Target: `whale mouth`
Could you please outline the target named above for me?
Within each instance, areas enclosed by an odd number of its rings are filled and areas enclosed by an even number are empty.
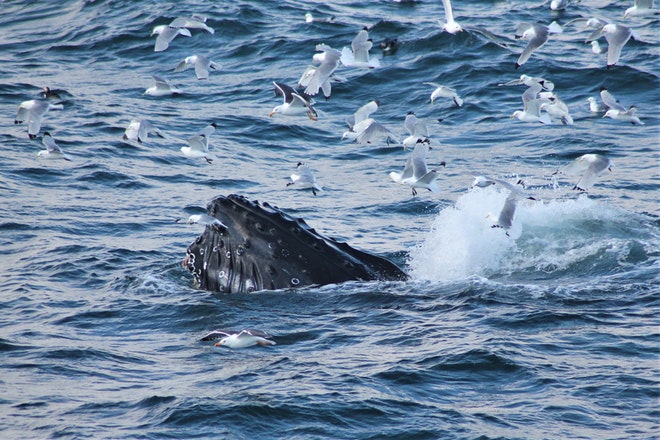
[[[188,248],[182,265],[192,272],[196,286],[205,290],[229,293],[294,288],[306,286],[331,284],[354,280],[359,281],[384,280],[405,280],[409,277],[389,259],[353,248],[347,244],[322,236],[305,223],[303,219],[290,216],[278,208],[266,203],[251,201],[241,195],[233,195],[215,197],[207,206],[208,215],[217,218],[222,224],[208,224],[204,231]]]

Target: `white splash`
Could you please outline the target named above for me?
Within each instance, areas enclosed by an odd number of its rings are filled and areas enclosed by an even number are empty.
[[[443,209],[437,216],[424,241],[410,251],[408,265],[412,278],[417,280],[444,281],[509,274],[515,272],[550,272],[578,267],[588,261],[597,260],[600,255],[611,254],[613,264],[626,258],[634,234],[612,235],[607,231],[618,231],[631,221],[627,212],[589,198],[583,194],[575,198],[555,198],[561,194],[552,195],[545,201],[520,202],[508,237],[502,229],[492,227],[492,222],[487,216],[498,211],[506,199],[506,192],[494,187],[481,189],[474,189],[459,197],[455,205]]]

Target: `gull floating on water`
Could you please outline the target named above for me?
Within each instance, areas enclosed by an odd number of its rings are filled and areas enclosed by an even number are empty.
[[[520,24],[515,34],[515,38],[518,39],[527,40],[528,43],[516,62],[515,65],[515,69],[517,69],[524,64],[530,57],[533,51],[534,51],[547,42],[550,33],[561,33],[561,27],[554,22],[547,26],[539,24],[524,23]]]
[[[317,183],[314,175],[310,167],[302,162],[297,162],[297,171],[290,176],[291,181],[287,183],[287,187],[295,185],[302,189],[311,189],[314,196],[316,196],[318,191],[322,191],[322,189]]]
[[[594,184],[596,179],[607,169],[611,172],[612,162],[605,156],[598,154],[584,154],[562,168],[556,171],[553,175],[558,173],[574,176],[580,176],[572,189],[582,191],[586,191]]]
[[[35,99],[22,102],[19,106],[18,111],[14,120],[14,124],[21,124],[27,120],[28,126],[28,135],[30,139],[35,139],[40,130],[43,116],[50,110],[59,109],[63,109],[63,105],[60,103],[51,103],[46,100],[40,99]]]
[[[484,188],[493,185],[500,185],[509,192],[502,209],[496,218],[490,214],[487,216],[495,221],[491,228],[502,228],[507,230],[506,235],[509,235],[508,231],[512,226],[518,201],[526,199],[533,200],[537,200],[530,196],[516,186],[523,183],[519,180],[516,185],[510,183],[499,179],[490,178],[485,176],[477,176],[472,185],[474,187]]]
[[[592,51],[593,53],[598,55],[606,52],[608,50],[605,48],[601,47],[598,41],[596,40],[594,40],[589,43],[591,45]]]
[[[341,56],[341,52],[324,44],[318,44],[315,49],[323,53],[321,64],[315,68],[310,76],[307,80],[305,91],[306,95],[313,96],[319,93],[319,89],[321,89],[326,99],[330,97],[331,93],[331,84],[330,77],[338,67]]]
[[[305,22],[309,24],[314,23],[330,23],[334,21],[335,17],[333,16],[332,16],[328,18],[315,18],[312,13],[308,12],[304,14],[305,20]]]
[[[596,99],[592,97],[588,97],[586,102],[589,102],[590,110],[593,113],[601,113],[606,111],[607,107],[606,106],[599,103]]]
[[[262,331],[247,329],[239,331],[225,330],[214,330],[202,338],[201,341],[209,341],[221,339],[213,345],[216,346],[225,346],[231,348],[243,348],[255,345],[265,346],[276,345],[276,343],[272,340],[272,336]]]
[[[156,83],[145,90],[144,94],[157,97],[161,96],[165,96],[177,94],[182,94],[181,90],[171,85],[170,82],[157,75],[153,75],[152,77]]]
[[[208,58],[202,55],[193,55],[187,57],[182,61],[175,67],[174,72],[180,72],[185,70],[191,67],[194,67],[196,76],[198,80],[208,79],[209,73],[209,69],[215,70],[219,67],[218,64],[212,61]]]
[[[553,11],[557,11],[564,10],[567,8],[569,4],[569,0],[552,0],[550,4],[550,9]]]
[[[425,82],[424,84],[430,85],[436,88],[431,94],[431,103],[432,105],[437,98],[449,98],[453,101],[456,106],[460,107],[463,105],[463,101],[458,95],[455,89],[450,87],[431,82]]]
[[[380,61],[376,58],[370,58],[369,51],[373,45],[373,41],[369,38],[367,29],[365,28],[358,32],[358,33],[351,43],[351,48],[346,47],[342,48],[340,60],[342,64],[348,67],[377,68],[380,67]]]
[[[43,144],[47,149],[38,152],[36,156],[47,159],[63,159],[69,162],[71,159],[65,155],[61,149],[56,143],[52,135],[48,132],[44,132],[43,138],[42,140]]]
[[[635,0],[634,5],[626,10],[624,14],[623,18],[626,19],[630,17],[638,17],[643,16],[656,15],[660,14],[660,10],[653,8],[654,0]]]
[[[162,138],[164,137],[158,128],[157,128],[147,120],[134,118],[129,124],[124,133],[123,138],[125,140],[134,140],[141,144],[142,143],[148,140],[148,136],[152,133]]]
[[[273,108],[273,109],[269,114],[270,117],[277,113],[284,115],[296,115],[307,114],[310,119],[315,121],[318,120],[318,112],[314,109],[312,98],[303,92],[299,92],[290,86],[283,83],[273,82],[275,89],[275,96],[283,96],[283,103]]]

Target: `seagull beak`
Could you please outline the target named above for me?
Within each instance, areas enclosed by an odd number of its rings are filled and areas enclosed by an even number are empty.
[[[273,111],[274,112],[270,112],[268,116],[271,117],[273,116],[275,112]]]
[[[218,347],[222,345],[222,341],[220,341],[216,343],[215,342],[214,347]]]

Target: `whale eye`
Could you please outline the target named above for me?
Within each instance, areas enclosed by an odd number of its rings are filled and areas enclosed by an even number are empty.
[[[276,245],[275,243],[271,242],[268,243],[268,248],[271,249],[275,249]]]
[[[301,281],[297,278],[292,278],[290,282],[291,282],[291,284],[295,286],[299,284],[300,282]]]
[[[238,246],[235,251],[237,256],[240,256],[244,254],[245,250],[242,246]]]

